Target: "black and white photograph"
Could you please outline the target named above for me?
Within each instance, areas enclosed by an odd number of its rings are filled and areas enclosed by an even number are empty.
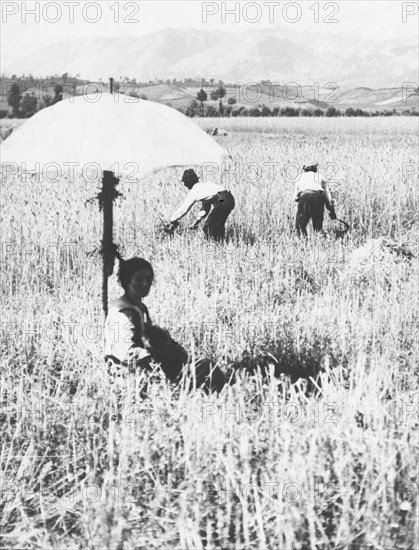
[[[256,1],[146,0],[1,0],[0,73],[0,550],[419,550],[419,0]]]

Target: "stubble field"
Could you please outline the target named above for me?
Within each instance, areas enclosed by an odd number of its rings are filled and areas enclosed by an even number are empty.
[[[229,241],[224,246],[205,242],[201,232],[182,232],[170,239],[159,231],[158,211],[168,215],[184,196],[179,168],[157,173],[139,182],[122,182],[115,212],[115,240],[124,256],[140,255],[151,261],[157,277],[146,303],[154,322],[164,327],[194,355],[214,358],[226,372],[243,371],[219,396],[175,388],[156,373],[150,381],[141,373],[130,375],[117,387],[111,385],[102,358],[101,267],[100,260],[101,218],[96,201],[85,203],[97,193],[97,184],[80,179],[76,181],[10,177],[2,180],[1,343],[1,439],[0,548],[85,549],[249,550],[418,548],[418,280],[417,257],[410,261],[392,253],[371,257],[361,266],[352,261],[351,253],[370,239],[382,236],[407,243],[416,254],[418,222],[417,121],[393,117],[368,119],[201,119],[199,125],[224,127],[231,135],[218,138],[236,162],[224,180],[237,202],[228,224]],[[343,239],[333,238],[329,219],[325,225],[327,234],[300,241],[294,232],[293,166],[315,158],[334,178],[331,188],[336,200],[338,217],[351,223],[351,232]],[[286,373],[322,371],[317,383],[309,385],[303,378],[292,384],[288,376],[246,376],[245,367],[260,365]],[[110,281],[110,299],[119,296],[115,275]]]

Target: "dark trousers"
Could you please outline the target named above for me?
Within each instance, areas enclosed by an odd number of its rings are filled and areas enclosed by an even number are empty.
[[[207,218],[203,229],[206,237],[219,241],[224,240],[225,236],[225,223],[230,213],[235,208],[235,203],[233,195],[228,191],[222,191],[216,196],[212,210]]]
[[[323,223],[325,200],[323,191],[311,191],[304,191],[299,194],[298,209],[296,217],[296,226],[297,234],[299,235],[307,236],[306,228],[311,218],[312,219],[313,225],[313,229],[316,231],[322,231]]]

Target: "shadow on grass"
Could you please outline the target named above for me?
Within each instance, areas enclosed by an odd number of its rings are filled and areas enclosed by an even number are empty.
[[[297,349],[293,340],[286,340],[278,344],[272,343],[265,351],[254,354],[246,353],[240,359],[232,364],[231,383],[235,382],[238,376],[246,375],[255,376],[262,376],[262,380],[268,380],[272,371],[276,378],[287,376],[292,384],[302,379],[308,381],[307,390],[310,393],[321,387],[321,373],[325,372],[325,358],[328,358],[330,367],[334,368],[341,364],[341,360],[332,353],[329,346],[330,342],[323,340],[316,340],[312,342],[302,342]]]
[[[232,243],[238,246],[249,245],[255,245],[261,241],[260,236],[259,236],[248,228],[241,226],[233,225],[226,228],[226,237],[225,239],[226,243]]]

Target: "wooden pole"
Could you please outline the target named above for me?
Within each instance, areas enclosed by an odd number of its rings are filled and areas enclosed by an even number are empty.
[[[103,171],[102,190],[100,194],[100,207],[103,211],[103,227],[102,250],[101,249],[103,263],[102,276],[102,304],[105,317],[108,311],[108,278],[113,272],[115,253],[115,246],[113,242],[113,201],[116,195],[115,191],[115,187],[118,182],[118,178],[114,177],[114,173],[110,171]]]

